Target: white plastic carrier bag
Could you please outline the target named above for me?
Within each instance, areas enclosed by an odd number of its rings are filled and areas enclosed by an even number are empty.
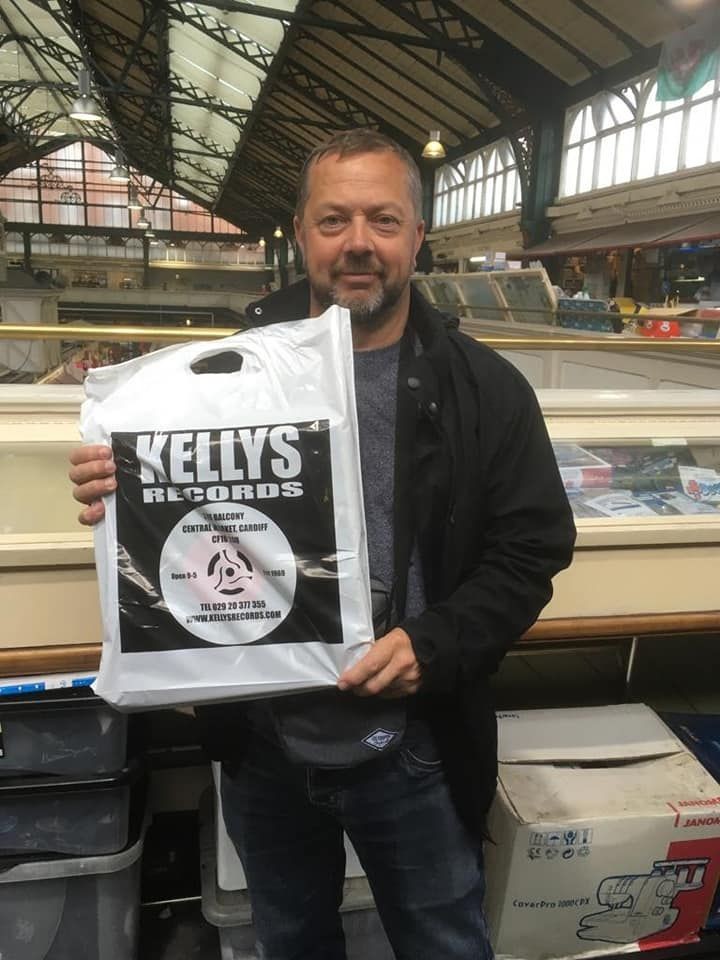
[[[342,671],[367,651],[373,635],[352,361],[352,338],[348,312],[334,306],[320,317],[245,331],[219,341],[172,346],[122,364],[91,370],[86,381],[86,398],[80,414],[84,441],[111,445],[117,468],[118,492],[106,500],[106,517],[95,529],[95,551],[104,628],[102,659],[94,691],[120,709],[190,704],[303,691],[334,684]]]

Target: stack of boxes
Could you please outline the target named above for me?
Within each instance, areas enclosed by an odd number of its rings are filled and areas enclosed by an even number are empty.
[[[215,787],[212,794],[206,795],[201,806],[201,851],[202,909],[205,919],[218,929],[221,960],[256,960],[252,915],[244,870],[226,830],[219,797],[220,764],[213,763]],[[377,914],[367,880],[354,850],[346,837],[346,874],[342,914],[348,960],[393,960],[393,954]]]
[[[128,763],[126,717],[111,708],[85,688],[43,694],[0,698],[0,957],[15,960],[75,960],[79,957],[92,957],[96,960],[132,960],[136,957],[139,908],[140,861],[143,839],[143,785],[138,761]]]

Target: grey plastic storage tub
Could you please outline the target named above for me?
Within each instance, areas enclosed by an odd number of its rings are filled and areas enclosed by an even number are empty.
[[[136,764],[113,775],[80,779],[37,777],[0,780],[0,857],[10,854],[54,853],[72,856],[96,856],[116,853],[124,848],[128,841],[128,821],[131,785],[139,777],[140,765]]]
[[[140,891],[140,869],[143,840],[142,835],[126,849],[111,856],[24,862],[5,870],[0,857],[0,957],[4,960],[135,960],[137,949]]]
[[[77,776],[111,772],[122,769],[126,762],[127,716],[111,708],[87,687],[18,696],[0,697],[0,777],[31,774]]]

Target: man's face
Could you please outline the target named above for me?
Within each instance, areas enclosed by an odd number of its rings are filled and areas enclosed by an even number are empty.
[[[414,268],[414,260],[424,235],[424,226],[413,207],[406,166],[391,150],[340,157],[332,154],[318,160],[309,171],[307,202],[300,218],[295,218],[296,238],[303,253],[310,285],[313,312],[323,310],[333,304],[349,308],[354,324],[369,329],[381,328],[398,308],[407,310],[410,276]]]

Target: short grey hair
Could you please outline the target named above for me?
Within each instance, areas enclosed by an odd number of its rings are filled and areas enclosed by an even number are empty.
[[[309,194],[308,184],[310,170],[319,160],[328,155],[336,155],[341,158],[367,153],[392,152],[400,158],[407,170],[409,191],[418,220],[422,219],[422,186],[420,173],[416,162],[408,151],[387,135],[370,128],[357,128],[338,132],[324,142],[315,147],[305,160],[298,181],[297,197],[295,213],[301,219]]]

